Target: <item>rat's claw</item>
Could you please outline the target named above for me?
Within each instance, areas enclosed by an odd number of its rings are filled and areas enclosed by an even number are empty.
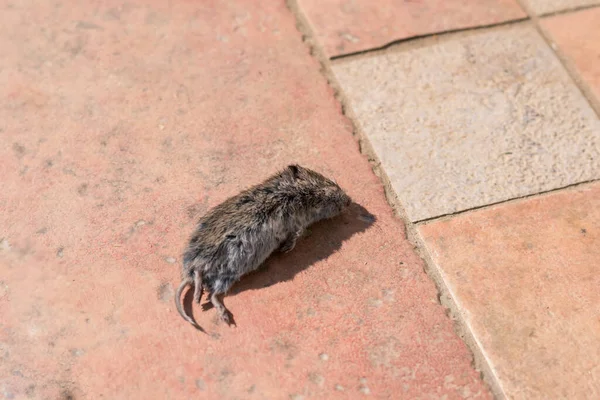
[[[222,313],[221,316],[222,321],[224,322],[229,326],[233,325],[232,324],[232,319],[228,311],[226,311]]]

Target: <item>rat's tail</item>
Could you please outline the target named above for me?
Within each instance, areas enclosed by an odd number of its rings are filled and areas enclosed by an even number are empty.
[[[183,305],[181,297],[183,290],[189,285],[193,285],[194,281],[189,277],[187,277],[182,280],[176,292],[175,298],[176,306],[177,310],[182,317],[191,324],[198,329],[203,330],[191,317],[186,314],[183,308]]]

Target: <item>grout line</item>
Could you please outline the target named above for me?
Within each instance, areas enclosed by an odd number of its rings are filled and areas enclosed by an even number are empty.
[[[447,293],[444,294],[449,298],[440,297],[440,303],[448,308],[451,303],[460,311],[465,309],[462,305],[451,286],[447,281],[445,276],[442,272],[438,265],[433,259],[431,252],[429,252],[425,241],[421,234],[417,230],[414,241],[427,252],[421,256],[427,264],[435,266],[436,275],[432,278],[437,285],[443,285]],[[461,322],[472,335],[471,339],[474,343],[470,343],[461,336],[469,346],[475,345],[480,353],[479,355],[489,367],[489,371],[486,371],[494,380],[497,385],[492,392],[496,398],[508,399],[509,398],[501,384],[498,376],[495,370],[491,367],[492,363],[488,354],[478,337],[472,333],[473,331],[470,321],[461,312],[460,316]]]
[[[503,26],[525,21],[529,19],[529,17],[523,17],[485,25],[462,28],[459,28],[412,36],[405,38],[395,40],[387,43],[379,47],[373,47],[368,49],[347,53],[337,55],[330,57],[330,61],[335,61],[356,56],[377,52],[389,49],[391,47],[404,43],[426,38],[449,34],[482,30],[490,28]]]
[[[308,48],[310,53],[320,64],[320,71],[333,91],[336,99],[340,104],[342,113],[352,125],[352,134],[357,142],[361,153],[368,159],[373,171],[381,180],[387,201],[396,215],[404,223],[406,239],[413,245],[417,255],[421,257],[426,275],[433,281],[437,289],[439,304],[445,308],[446,314],[453,323],[455,333],[464,341],[472,355],[472,367],[478,371],[483,382],[497,399],[506,399],[507,397],[480,343],[475,336],[459,307],[454,295],[446,283],[440,270],[432,260],[427,247],[421,238],[417,230],[417,225],[411,222],[405,210],[391,186],[390,181],[367,137],[362,130],[354,113],[343,93],[342,89],[331,68],[331,62],[316,39],[312,28],[295,0],[286,0],[286,5],[296,20],[296,27],[302,35],[302,40]]]
[[[417,48],[422,48],[443,43],[455,41],[459,38],[468,37],[479,34],[483,32],[496,32],[518,27],[527,27],[531,26],[534,30],[532,19],[526,18],[524,19],[514,20],[495,26],[487,26],[485,30],[473,29],[467,29],[448,33],[441,35],[432,35],[410,39],[383,49],[374,49],[356,55],[352,57],[344,57],[329,60],[330,65],[334,66],[341,65],[350,64],[357,60],[375,57],[384,57],[388,54],[391,54]]]
[[[588,9],[600,7],[600,4],[589,4],[591,5],[587,5],[577,6],[573,7],[555,11],[552,11],[544,13],[537,15],[538,18],[549,17],[551,17],[557,15],[561,15],[576,12],[586,10]],[[520,4],[523,9],[525,10],[524,6]],[[531,14],[534,14],[532,10]]]
[[[539,16],[526,4],[525,0],[516,0],[522,9],[526,11],[536,29],[540,35],[553,52],[575,85],[600,119],[600,99],[597,99],[592,90],[578,70],[574,63],[561,49],[554,41],[551,34],[545,30],[540,22],[542,18],[564,15],[575,12],[593,8],[600,7],[600,5],[596,5],[577,7],[570,9],[549,13]]]
[[[592,179],[583,181],[551,189],[530,194],[524,195],[479,206],[477,206],[451,213],[443,214],[436,216],[415,221],[413,221],[413,224],[420,225],[424,225],[432,222],[436,222],[441,220],[445,220],[464,214],[475,211],[488,209],[500,205],[506,205],[515,203],[523,200],[547,196],[559,192],[575,188],[593,183],[600,182],[600,179]]]

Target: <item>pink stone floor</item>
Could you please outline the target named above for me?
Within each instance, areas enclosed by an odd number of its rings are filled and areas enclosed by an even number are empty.
[[[595,399],[600,397],[600,185],[600,120],[599,9],[594,1],[558,0],[547,6],[524,0],[385,2],[377,9],[368,0],[211,1],[104,1],[41,0],[0,4],[0,179],[0,398],[11,399],[451,399]],[[174,292],[180,279],[181,254],[197,218],[211,207],[291,163],[299,163],[335,178],[356,202],[345,215],[313,226],[292,252],[271,256],[262,269],[240,282],[224,300],[237,324],[230,328],[185,296],[185,306],[207,333],[198,332],[176,314]]]

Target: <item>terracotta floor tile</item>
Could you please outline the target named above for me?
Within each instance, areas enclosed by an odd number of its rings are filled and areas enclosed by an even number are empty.
[[[0,394],[6,398],[173,399],[191,398],[246,399],[354,398],[368,394],[373,398],[491,398],[472,366],[470,354],[436,299],[437,292],[387,202],[380,183],[352,137],[351,128],[296,27],[296,20],[282,1],[119,1],[93,2],[51,0],[4,3],[0,9],[0,87],[4,98],[0,110],[0,177]],[[180,256],[198,214],[291,162],[299,162],[336,178],[355,200],[378,218],[374,225],[360,208],[334,221],[315,226],[290,254],[273,257],[262,270],[240,284],[224,301],[236,317],[237,329],[215,323],[215,312],[192,308],[195,316],[211,335],[202,335],[179,317],[172,297],[180,276]]]
[[[600,262],[600,184],[596,183],[535,198],[497,206],[424,225],[419,228],[463,314],[481,345],[508,397],[514,399],[594,399],[600,397]]]
[[[380,47],[396,40],[445,31],[493,24],[526,17],[525,13],[514,0],[480,0],[475,2],[466,0],[440,0],[406,1],[402,2],[391,0],[376,1],[366,0],[334,0],[330,1],[310,0],[298,0],[329,57]]]
[[[396,46],[385,51],[336,62],[333,68],[354,113],[382,163],[395,191],[406,208],[410,219],[416,221],[556,188],[600,177],[600,122],[597,116],[549,47],[535,29],[527,24],[454,35]]]
[[[558,46],[562,53],[571,59],[587,85],[591,88],[599,102],[600,99],[600,7],[572,13],[559,15],[552,17],[542,19],[541,24],[550,34],[553,40]]]
[[[523,0],[535,13],[539,15],[562,11],[571,9],[575,9],[580,7],[584,7],[596,5],[600,5],[600,0]]]

